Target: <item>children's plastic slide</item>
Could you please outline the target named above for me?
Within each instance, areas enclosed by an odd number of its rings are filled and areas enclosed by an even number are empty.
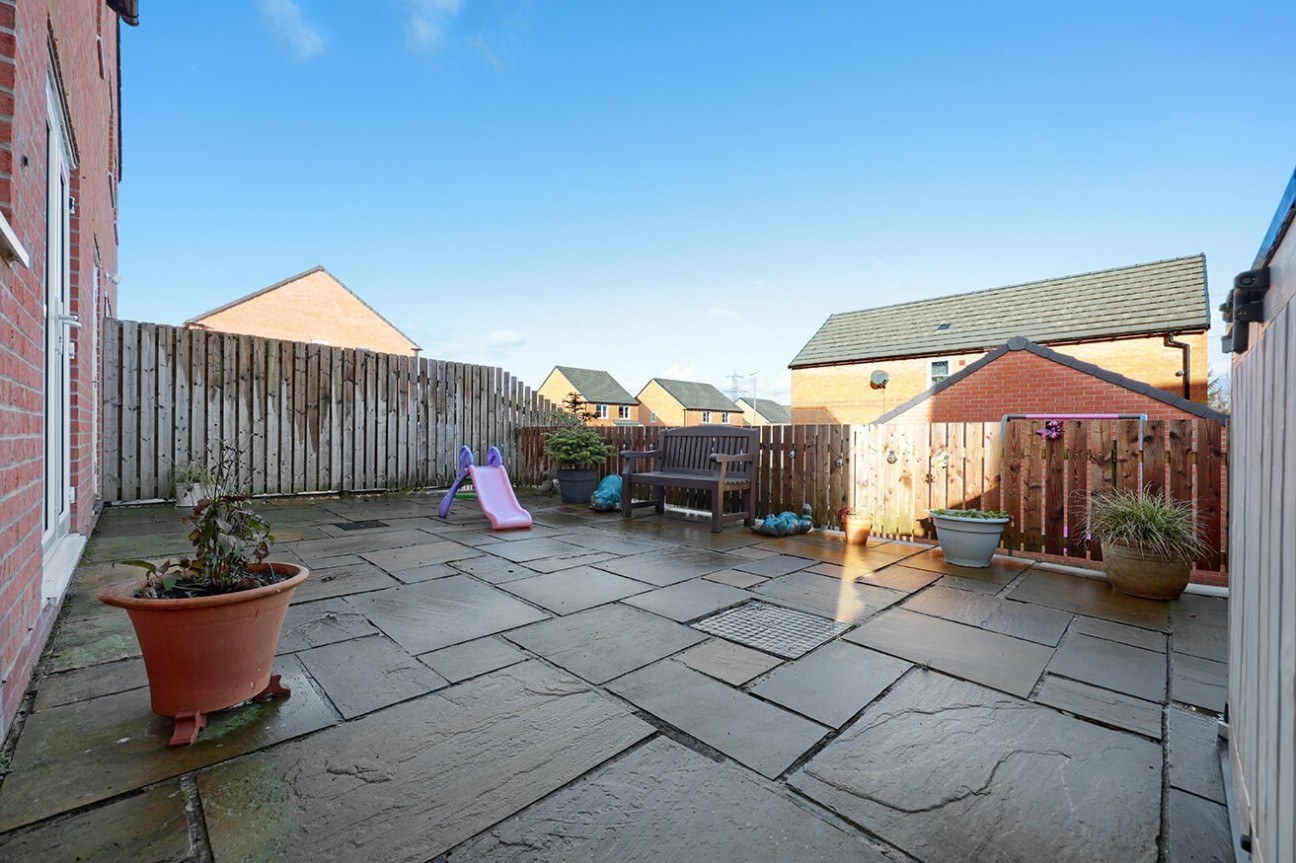
[[[494,531],[531,528],[532,518],[529,512],[521,507],[517,499],[497,447],[490,447],[486,466],[474,465],[473,453],[469,447],[462,445],[459,454],[459,475],[440,504],[439,515],[443,518],[447,516],[458,489],[465,479],[470,477],[480,507],[489,520]]]

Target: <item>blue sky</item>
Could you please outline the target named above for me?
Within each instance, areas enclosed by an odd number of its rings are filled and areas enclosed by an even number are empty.
[[[536,387],[554,364],[607,369],[634,393],[652,376],[684,377],[728,388],[731,371],[759,396],[789,400],[788,362],[830,313],[1205,252],[1213,308],[1253,258],[1296,161],[1296,115],[1289,57],[1294,22],[1289,2],[1017,4],[830,2],[579,2],[575,0],[232,0],[228,4],[147,3],[138,28],[123,28],[124,176],[121,188],[120,315],[172,324],[321,263],[437,358],[499,365]]]

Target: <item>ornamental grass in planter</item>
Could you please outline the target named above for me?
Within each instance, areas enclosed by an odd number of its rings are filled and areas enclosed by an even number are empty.
[[[1176,599],[1187,586],[1193,563],[1204,551],[1200,530],[1189,504],[1145,490],[1119,490],[1095,494],[1091,502],[1089,524],[1090,532],[1100,539],[1105,571],[1112,586],[1123,593],[1143,598],[1165,601]]]
[[[254,511],[247,495],[227,492],[219,476],[216,490],[184,518],[195,553],[158,564],[145,560],[125,561],[146,571],[143,580],[109,586],[99,593],[99,601],[127,610],[139,641],[149,683],[151,705],[154,713],[177,718],[171,745],[192,744],[206,724],[206,714],[253,699],[290,694],[271,671],[276,645],[292,592],[308,577],[308,569],[297,564],[266,562],[273,539],[269,524]]]

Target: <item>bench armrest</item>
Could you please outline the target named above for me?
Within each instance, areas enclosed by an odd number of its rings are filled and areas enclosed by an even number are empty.
[[[711,459],[718,464],[718,472],[717,481],[722,484],[724,483],[727,471],[730,464],[736,463],[749,462],[753,461],[754,454],[750,452],[734,455],[711,453]]]
[[[662,454],[663,450],[639,451],[624,450],[619,453],[622,459],[622,475],[628,475],[633,472],[633,467],[636,460],[643,459],[653,459],[660,458]]]

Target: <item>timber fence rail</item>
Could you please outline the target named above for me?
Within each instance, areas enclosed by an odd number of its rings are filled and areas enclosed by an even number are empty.
[[[455,479],[459,446],[468,445],[483,463],[489,446],[498,446],[511,473],[519,470],[519,429],[547,421],[552,408],[548,401],[500,368],[113,319],[105,327],[103,390],[103,498],[110,503],[171,497],[174,470],[231,457],[241,483],[255,495],[445,487]]]

